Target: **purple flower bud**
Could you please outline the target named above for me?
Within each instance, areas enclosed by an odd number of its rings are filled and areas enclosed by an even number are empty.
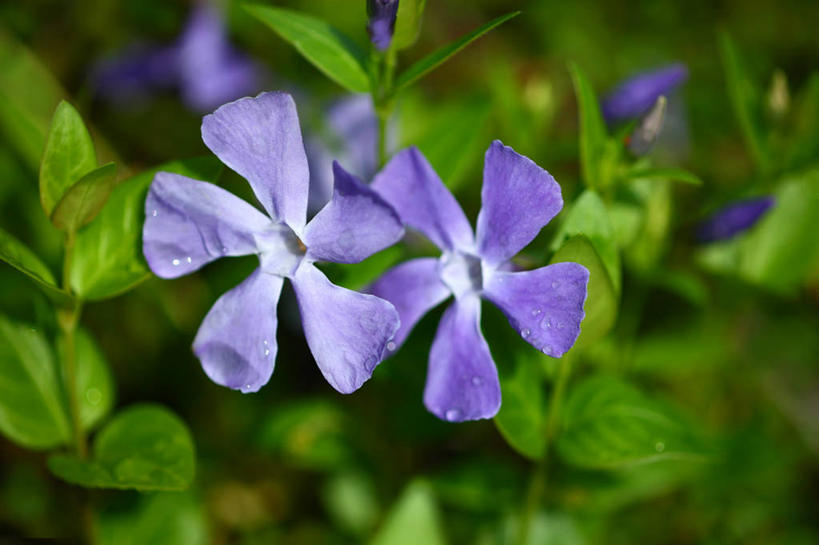
[[[386,51],[389,47],[394,33],[399,1],[400,0],[367,0],[367,10],[369,18],[367,29],[372,42],[379,51]]]
[[[728,239],[754,226],[769,209],[776,203],[772,196],[765,196],[733,203],[719,210],[700,224],[697,230],[697,238],[702,242],[710,242]]]
[[[653,71],[641,73],[621,83],[609,94],[602,100],[602,109],[604,117],[609,123],[636,117],[644,114],[654,105],[660,95],[668,96],[673,90],[687,79],[688,75],[687,67],[680,63],[676,63]]]

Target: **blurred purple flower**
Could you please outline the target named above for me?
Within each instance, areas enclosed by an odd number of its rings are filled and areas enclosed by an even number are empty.
[[[733,203],[717,211],[699,225],[697,231],[697,238],[702,242],[710,242],[728,239],[754,226],[775,203],[773,196],[764,196],[758,198],[750,199]]]
[[[372,42],[379,51],[386,51],[389,47],[394,33],[398,8],[399,0],[367,0],[367,10],[369,18],[367,29]]]
[[[351,291],[332,284],[313,262],[356,263],[399,240],[404,231],[396,212],[376,193],[335,163],[335,190],[332,200],[306,224],[309,175],[296,108],[291,96],[284,93],[265,93],[224,105],[203,119],[202,134],[205,144],[228,166],[246,179],[268,215],[217,186],[166,172],[157,173],[148,193],[142,250],[153,272],[163,278],[175,278],[194,271],[219,257],[258,254],[261,266],[242,283],[219,298],[205,318],[192,345],[208,376],[216,383],[245,392],[255,392],[271,378],[276,355],[276,308],[285,277],[291,281],[298,300],[306,341],[324,377],[338,392],[351,393],[368,380],[400,325],[398,314],[391,304],[375,296]]]
[[[641,116],[651,109],[661,95],[669,95],[673,90],[687,79],[688,73],[686,66],[680,63],[676,63],[656,70],[641,73],[621,83],[609,94],[602,100],[602,109],[605,119],[610,123]]]
[[[423,233],[444,252],[440,258],[421,258],[408,261],[388,271],[371,287],[370,292],[393,303],[401,319],[401,325],[388,349],[394,349],[404,342],[417,320],[452,294],[456,298],[442,317],[430,354],[424,401],[427,408],[439,418],[455,422],[493,417],[500,407],[501,395],[498,374],[480,327],[481,296],[497,305],[524,340],[552,357],[559,357],[569,350],[579,335],[589,276],[588,270],[578,263],[558,263],[531,271],[517,272],[509,270],[509,260],[533,240],[540,230],[563,208],[560,186],[550,174],[499,141],[494,141],[486,152],[482,194],[483,207],[478,217],[476,236],[459,205],[421,153],[415,147],[398,153],[376,177],[372,185],[396,210],[405,224]]]
[[[163,47],[155,46],[145,46],[134,48],[120,56],[99,62],[92,73],[92,80],[97,92],[107,100],[121,104],[148,98],[155,91],[178,88],[186,105],[193,110],[202,112],[211,110],[224,103],[259,90],[264,69],[234,49],[229,42],[226,27],[221,12],[209,4],[199,3],[193,11],[181,35],[175,44]]]

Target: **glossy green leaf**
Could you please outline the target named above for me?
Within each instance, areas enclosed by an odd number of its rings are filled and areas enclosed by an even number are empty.
[[[570,63],[569,68],[574,86],[578,106],[579,124],[579,150],[582,176],[586,186],[591,188],[602,186],[601,174],[602,164],[606,150],[607,132],[598,101],[591,85],[587,78],[575,63]]]
[[[613,327],[617,317],[619,298],[613,283],[600,255],[587,237],[582,235],[577,235],[568,240],[552,257],[551,263],[568,262],[575,262],[584,265],[590,272],[587,297],[584,307],[585,317],[581,325],[581,334],[577,341],[578,346],[586,346],[603,337]]]
[[[409,484],[389,513],[370,545],[413,545],[422,543],[426,545],[442,545],[446,542],[441,525],[441,516],[431,488],[425,481],[415,481]]]
[[[150,271],[142,254],[141,234],[144,221],[144,206],[147,190],[157,171],[172,172],[200,180],[215,181],[222,167],[220,162],[211,156],[167,163],[139,174],[117,185],[94,222],[78,232],[75,243],[71,280],[72,290],[83,299],[98,300],[112,297],[132,288],[150,276]]]
[[[160,490],[184,490],[192,483],[195,470],[195,456],[193,440],[185,423],[166,408],[156,405],[139,405],[128,408],[114,417],[99,433],[95,439],[91,458],[87,460],[65,455],[52,456],[48,461],[49,468],[58,477],[68,482],[90,488],[134,489],[143,491]]]
[[[244,7],[250,13],[272,29],[292,45],[309,61],[331,79],[351,92],[370,92],[370,83],[365,56],[355,43],[342,33],[324,21],[298,11],[263,5],[249,4]]]
[[[62,101],[57,107],[52,120],[41,164],[39,178],[41,202],[46,213],[49,217],[69,188],[85,175],[97,168],[96,152],[90,135],[78,112],[68,102]]]
[[[630,170],[625,173],[624,178],[627,180],[644,179],[665,180],[683,183],[693,185],[702,185],[702,180],[695,175],[683,169],[671,167],[659,167],[657,168],[643,168]]]
[[[51,218],[55,226],[60,230],[73,232],[93,220],[108,200],[116,182],[116,164],[109,163],[89,172],[72,185],[65,193],[54,209]]]
[[[399,3],[395,27],[395,31],[390,46],[397,50],[405,49],[413,45],[417,40],[420,33],[421,26],[426,0],[401,0]]]
[[[516,16],[521,12],[517,11],[499,17],[485,24],[451,43],[440,48],[412,65],[396,79],[395,86],[395,92],[407,87],[448,60],[471,43],[495,28]]]
[[[759,169],[766,173],[770,165],[769,151],[765,139],[765,130],[763,126],[763,108],[759,90],[757,90],[745,71],[733,41],[727,33],[721,33],[719,37],[722,61],[725,74],[728,94],[743,136],[753,159]]]
[[[621,269],[620,258],[614,230],[609,219],[606,207],[599,195],[593,190],[586,190],[577,199],[565,215],[560,228],[552,243],[551,249],[556,252],[568,239],[577,235],[583,235],[588,238],[604,265],[615,291],[619,297],[621,282]]]
[[[5,231],[0,228],[0,260],[4,261],[33,280],[44,292],[58,302],[68,302],[68,296],[58,287],[51,271],[27,246]]]
[[[136,495],[127,509],[115,509],[111,508],[101,511],[98,515],[97,533],[99,545],[206,545],[211,542],[208,535],[208,523],[205,509],[200,500],[190,493],[168,492]]]
[[[614,468],[669,459],[682,460],[706,460],[707,450],[703,441],[687,421],[665,404],[648,398],[635,388],[619,379],[605,376],[597,376],[586,380],[575,387],[565,405],[563,431],[557,442],[558,452],[565,461],[577,466],[596,469]]]
[[[496,426],[509,445],[524,456],[534,460],[540,459],[544,453],[546,442],[546,410],[541,369],[533,354],[527,353],[518,355],[514,371],[510,374],[502,374],[500,378],[503,403],[494,420]]]
[[[76,334],[75,345],[77,365],[77,374],[76,379],[81,421],[85,430],[94,429],[110,412],[114,404],[115,394],[115,387],[112,375],[104,356],[99,349],[91,336],[83,329],[77,329]],[[62,337],[58,342],[58,354],[64,359],[65,349]]]

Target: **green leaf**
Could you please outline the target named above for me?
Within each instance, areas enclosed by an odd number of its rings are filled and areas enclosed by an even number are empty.
[[[581,325],[581,334],[577,341],[578,346],[586,346],[601,338],[610,331],[616,321],[618,309],[618,295],[610,276],[606,269],[602,259],[588,238],[582,235],[577,235],[568,240],[552,257],[551,263],[566,262],[575,262],[584,265],[590,272],[587,298],[584,307],[585,317]]]
[[[63,455],[52,456],[48,461],[49,468],[56,476],[68,482],[90,488],[134,489],[143,491],[160,490],[183,490],[189,487],[193,479],[195,470],[195,456],[193,440],[184,422],[164,407],[156,405],[137,405],[129,408],[115,416],[100,432],[94,442],[93,453],[90,460],[82,460],[76,457]]]
[[[727,91],[741,130],[752,157],[758,168],[763,172],[767,172],[770,165],[769,153],[764,136],[762,100],[759,93],[745,71],[733,41],[727,33],[723,32],[719,36],[721,56],[726,78]]]
[[[262,5],[248,4],[245,9],[272,29],[292,45],[309,61],[331,79],[351,92],[365,93],[370,91],[370,81],[364,54],[357,45],[341,32],[322,20],[298,11]]]
[[[425,481],[415,481],[409,484],[391,510],[382,526],[369,545],[413,545],[422,543],[426,545],[442,545],[446,543],[441,526],[441,516],[431,488]]]
[[[323,489],[322,498],[326,509],[337,526],[356,536],[369,535],[379,516],[379,503],[372,477],[363,472],[351,470],[345,470],[330,478]]]
[[[84,429],[89,430],[95,428],[110,412],[114,403],[115,391],[114,382],[107,362],[91,336],[83,329],[77,329],[75,343],[77,367],[77,374],[76,378],[80,412],[80,418]],[[62,337],[58,342],[58,354],[63,358],[65,349]]]
[[[55,226],[60,230],[73,232],[93,220],[108,200],[116,182],[116,165],[111,162],[86,174],[67,190],[54,209],[51,218]]]
[[[544,453],[546,442],[545,428],[546,424],[546,409],[543,392],[542,375],[539,363],[528,353],[518,355],[514,372],[508,375],[501,375],[502,405],[494,420],[496,426],[509,445],[524,456],[538,461]]]
[[[552,243],[551,249],[556,252],[568,239],[577,235],[583,235],[587,237],[602,261],[608,274],[616,293],[619,297],[621,282],[621,272],[620,259],[614,230],[609,219],[606,207],[599,195],[593,190],[586,190],[579,196],[565,216],[562,224]]]
[[[99,513],[97,531],[99,545],[206,545],[211,542],[208,535],[208,523],[203,503],[191,493],[163,492],[152,494],[141,494],[132,498],[134,501],[129,510],[117,509],[106,509]]]
[[[69,188],[85,175],[98,167],[96,155],[91,137],[78,112],[67,102],[61,101],[56,110],[53,117],[41,164],[39,177],[41,201],[46,214],[50,217],[55,207]]]
[[[144,172],[118,184],[113,190],[109,199],[100,212],[95,221],[77,233],[70,281],[74,293],[86,300],[101,300],[123,293],[150,277],[150,271],[142,255],[141,237],[144,220],[144,204],[148,188],[156,172],[161,171],[171,172],[202,180],[215,181],[221,171],[221,163],[212,156],[187,160],[170,162]]]
[[[392,48],[398,50],[405,49],[413,45],[417,40],[420,33],[421,26],[426,0],[402,0],[399,4],[396,20],[395,29],[391,44]]]
[[[683,169],[670,167],[666,168],[660,167],[658,168],[645,168],[633,169],[626,172],[624,176],[624,180],[649,179],[674,181],[698,186],[703,184],[701,179],[695,175]]]
[[[495,28],[521,13],[516,11],[497,18],[487,23],[447,45],[442,47],[415,63],[399,76],[395,83],[395,93],[407,87],[436,68],[463,49],[469,44]]]
[[[69,300],[68,296],[58,287],[51,271],[28,247],[4,230],[0,229],[0,260],[4,261],[33,280],[43,291],[58,303],[64,303]]]
[[[575,90],[579,113],[579,145],[582,177],[587,187],[593,188],[603,185],[601,178],[602,163],[606,150],[607,132],[598,101],[590,82],[575,63],[570,63],[569,68]]]
[[[707,453],[704,443],[693,430],[688,422],[666,405],[646,397],[636,389],[623,381],[611,377],[597,376],[587,380],[576,387],[567,401],[564,411],[564,430],[557,442],[557,449],[563,459],[576,466],[595,469],[614,468],[669,459],[680,460],[705,460]]]

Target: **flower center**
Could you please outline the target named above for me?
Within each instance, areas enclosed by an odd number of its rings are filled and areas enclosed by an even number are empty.
[[[481,292],[483,285],[483,276],[481,259],[476,256],[456,251],[457,252],[446,253],[439,259],[439,275],[442,280],[456,297],[460,297],[465,294],[473,292]]]
[[[256,242],[259,249],[261,268],[266,273],[284,277],[292,277],[305,255],[307,248],[292,229],[283,223],[273,224],[262,233],[255,235]]]

